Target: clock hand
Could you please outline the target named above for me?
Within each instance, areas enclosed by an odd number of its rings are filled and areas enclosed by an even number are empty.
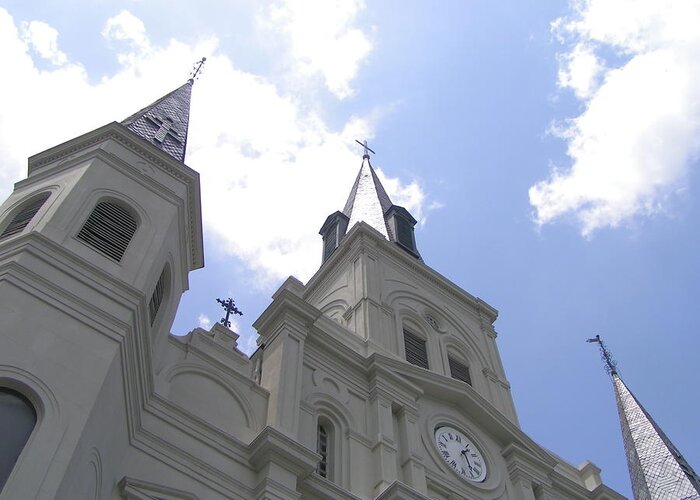
[[[468,466],[470,470],[473,470],[470,460],[468,456],[468,447],[461,451],[461,453],[465,458],[467,462]]]

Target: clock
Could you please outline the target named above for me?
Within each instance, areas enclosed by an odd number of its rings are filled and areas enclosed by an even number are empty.
[[[487,467],[482,455],[477,446],[465,434],[460,431],[448,426],[442,426],[435,429],[435,441],[438,452],[441,457],[449,467],[453,469],[462,479],[476,483],[484,481],[487,475]]]

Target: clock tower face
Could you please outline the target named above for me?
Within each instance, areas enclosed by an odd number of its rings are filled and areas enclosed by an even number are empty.
[[[486,464],[481,453],[474,443],[463,433],[451,427],[445,426],[441,426],[436,429],[435,434],[435,441],[438,452],[448,466],[452,468],[462,479],[476,483],[484,481],[487,475],[487,469]]]

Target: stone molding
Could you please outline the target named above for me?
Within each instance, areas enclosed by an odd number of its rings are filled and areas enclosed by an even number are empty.
[[[249,462],[258,473],[266,465],[271,462],[277,463],[300,478],[304,478],[313,472],[321,458],[319,454],[310,450],[295,440],[270,426],[266,426],[252,442],[249,446]]]

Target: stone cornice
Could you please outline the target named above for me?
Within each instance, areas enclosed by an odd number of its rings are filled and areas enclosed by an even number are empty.
[[[262,341],[267,343],[273,339],[278,332],[279,328],[282,324],[291,324],[295,326],[295,330],[299,330],[297,333],[305,335],[309,329],[322,313],[316,308],[312,306],[302,299],[297,295],[286,289],[282,289],[275,296],[273,301],[252,325],[258,332],[261,336]]]
[[[626,497],[623,496],[604,484],[602,484],[593,490],[590,496],[591,499],[596,500],[626,500]]]
[[[506,461],[509,474],[512,479],[524,479],[536,485],[550,483],[549,476],[557,462],[549,456],[539,457],[516,443],[510,442],[502,451],[502,455]]]
[[[324,498],[342,500],[361,500],[361,499],[327,479],[323,478],[317,474],[309,474],[301,486],[301,492],[304,493],[310,494],[319,498]]]
[[[419,368],[400,360],[375,353],[370,358],[374,358],[375,363],[384,367],[395,378],[408,381],[423,391],[423,396],[432,396],[467,410],[472,418],[480,422],[484,427],[488,428],[504,442],[514,442],[533,456],[546,463],[550,463],[554,466],[556,462],[547,451],[542,448],[528,436],[514,423],[471,387],[461,382],[430,371]]]
[[[267,463],[274,462],[291,471],[296,475],[302,478],[307,476],[313,472],[321,458],[319,454],[310,450],[296,441],[274,428],[267,426],[262,431],[251,443],[249,447],[249,461],[259,472]]]
[[[368,358],[367,366],[370,390],[370,398],[374,399],[379,396],[384,396],[408,406],[414,408],[418,399],[423,395],[423,390],[417,385],[411,382],[386,366],[384,357],[375,353]]]
[[[387,240],[373,228],[364,222],[360,222],[349,231],[337,249],[306,284],[305,299],[312,297],[317,287],[342,266],[341,261],[350,260],[357,252],[359,247],[369,245],[374,248],[380,249],[388,257],[404,268],[408,268],[449,296],[461,303],[477,310],[492,322],[496,320],[498,311],[481,299],[473,296],[437,272],[408,254],[393,243]]]
[[[428,497],[399,481],[395,481],[375,498],[375,500],[429,500],[429,497]]]
[[[102,271],[102,270],[63,248],[39,233],[32,232],[14,239],[3,245],[0,254],[0,278],[12,280],[12,276],[24,276],[16,285],[26,288],[27,283],[37,283],[32,288],[50,303],[60,304],[62,310],[71,311],[84,322],[101,325],[94,328],[105,333],[114,332],[120,338],[135,327],[131,322],[140,316],[145,307],[145,299],[140,291]],[[129,316],[129,322],[108,314],[102,309],[95,306],[95,297],[79,296],[62,287],[58,287],[53,280],[29,270],[18,258],[25,259],[31,256],[55,269],[75,282],[113,301],[126,310],[133,311],[133,316]]]
[[[172,488],[124,476],[118,484],[119,489],[123,497],[129,500],[152,500],[157,495],[167,495],[167,499],[178,500],[200,500],[193,494]]]

